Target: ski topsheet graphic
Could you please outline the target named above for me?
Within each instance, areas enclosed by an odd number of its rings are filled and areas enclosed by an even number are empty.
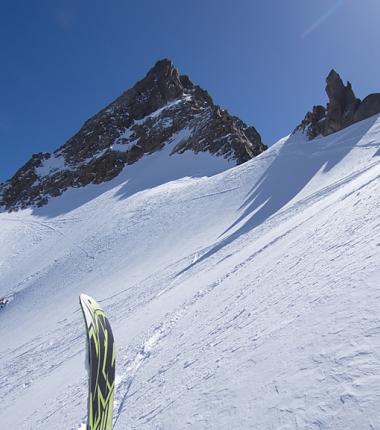
[[[89,384],[88,407],[87,430],[111,430],[112,426],[112,422],[114,395],[115,388],[114,384],[115,376],[115,351],[114,340],[110,324],[103,310],[95,300],[84,294],[80,294],[80,304],[82,308],[85,320],[86,326],[88,345]]]

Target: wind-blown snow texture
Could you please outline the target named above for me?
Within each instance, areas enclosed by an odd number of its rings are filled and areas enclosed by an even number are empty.
[[[226,168],[227,164],[210,165],[206,154],[169,156],[164,152],[152,154],[110,182],[69,191],[43,208],[0,214],[0,295],[12,299],[0,312],[0,420],[2,429],[82,429],[86,414],[87,381],[84,367],[85,333],[77,297],[82,291],[99,299],[113,325],[117,348],[117,387],[114,429],[335,429],[380,429],[380,116],[375,116],[327,137],[308,142],[301,133],[282,140],[252,161],[210,177]]]

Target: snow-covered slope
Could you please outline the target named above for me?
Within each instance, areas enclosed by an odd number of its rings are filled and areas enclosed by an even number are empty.
[[[226,164],[209,167],[207,154],[167,156],[156,152],[108,183],[72,190],[39,209],[0,214],[0,295],[12,299],[0,312],[0,420],[2,429],[78,429],[85,423],[87,382],[84,366],[85,334],[77,297],[81,291],[94,296],[102,303],[113,325],[117,346],[117,387],[114,430],[129,429],[380,429],[380,116],[375,116],[327,137],[308,142],[301,133],[282,140],[254,160],[222,172]]]

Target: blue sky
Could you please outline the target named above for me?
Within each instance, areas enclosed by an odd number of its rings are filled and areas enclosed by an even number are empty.
[[[270,144],[292,131],[313,104],[325,103],[324,80],[330,69],[335,68],[345,80],[350,80],[358,96],[363,97],[371,92],[380,92],[379,16],[380,0],[210,0],[2,0],[0,7],[0,152],[0,181],[8,178],[35,152],[55,150],[80,128],[83,122],[143,76],[156,60],[165,57],[171,58],[182,74],[188,74],[193,81],[208,90],[214,101],[257,128],[266,144]]]

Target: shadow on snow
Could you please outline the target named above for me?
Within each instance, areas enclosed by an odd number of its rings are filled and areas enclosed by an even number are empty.
[[[274,160],[262,176],[255,184],[247,195],[243,204],[238,208],[239,216],[218,238],[228,235],[222,239],[197,260],[183,269],[177,276],[182,274],[197,264],[208,258],[246,233],[257,227],[290,202],[311,180],[319,171],[328,172],[342,160],[359,143],[362,138],[374,124],[379,117],[375,116],[367,120],[333,134],[326,138],[309,141],[300,141],[299,136],[293,135],[285,142]],[[243,224],[232,232],[230,232],[241,223]],[[380,150],[375,154],[380,155]],[[355,133],[352,132],[355,126]]]

